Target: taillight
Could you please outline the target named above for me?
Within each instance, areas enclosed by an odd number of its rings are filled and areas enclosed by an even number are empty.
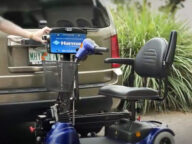
[[[119,50],[118,39],[117,35],[113,35],[112,37],[111,35],[111,57],[114,58],[119,58],[120,57],[119,54]],[[113,63],[112,66],[112,68],[116,68],[120,67],[120,64]]]

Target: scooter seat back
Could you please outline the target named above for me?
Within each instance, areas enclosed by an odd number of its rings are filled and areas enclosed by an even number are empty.
[[[169,43],[163,38],[154,38],[148,41],[141,49],[138,53],[135,60],[135,69],[136,73],[143,77],[147,77],[162,78],[166,77],[170,66],[172,65],[174,58],[176,46],[177,37],[177,33],[176,31],[172,31],[170,37]]]
[[[138,53],[135,60],[135,69],[136,73],[143,77],[162,77],[165,75],[165,71],[163,63],[164,59],[165,61],[165,56],[168,46],[168,44],[166,40],[162,38],[153,38],[144,45]]]

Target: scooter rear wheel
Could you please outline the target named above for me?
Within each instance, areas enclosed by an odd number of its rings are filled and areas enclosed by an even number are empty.
[[[160,133],[156,136],[154,140],[154,144],[175,144],[174,136],[169,132],[162,132]]]

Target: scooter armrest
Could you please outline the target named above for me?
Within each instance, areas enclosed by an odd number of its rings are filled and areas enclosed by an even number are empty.
[[[120,64],[133,65],[134,63],[134,59],[130,58],[106,58],[104,62],[107,63],[116,63]]]

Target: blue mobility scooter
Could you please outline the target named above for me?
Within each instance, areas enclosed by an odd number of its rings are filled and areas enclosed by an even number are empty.
[[[74,28],[58,28],[52,30],[49,35],[44,37],[48,42],[48,52],[57,55],[57,61],[45,61],[43,62],[46,86],[49,91],[56,91],[59,93],[55,105],[51,106],[51,108],[42,114],[37,116],[35,127],[36,144],[174,144],[174,132],[165,125],[160,122],[154,121],[142,121],[136,120],[136,114],[137,110],[136,106],[136,102],[140,100],[150,100],[161,101],[166,98],[168,90],[168,74],[173,62],[176,47],[177,33],[174,31],[171,32],[169,43],[164,38],[154,38],[148,41],[140,50],[135,59],[123,58],[107,58],[104,63],[115,63],[129,65],[131,66],[131,72],[128,81],[128,86],[112,85],[107,85],[99,89],[99,94],[108,97],[112,97],[121,99],[120,107],[129,102],[130,106],[129,113],[122,108],[118,111],[114,112],[105,112],[93,114],[82,115],[76,114],[76,104],[79,100],[78,69],[78,63],[87,56],[91,54],[101,54],[107,50],[107,48],[100,47],[93,41],[86,38],[86,31]],[[143,87],[133,87],[134,79],[134,72],[135,72],[142,77],[147,78],[149,77],[158,79],[159,85],[159,89],[157,90],[151,88],[147,88],[145,83]],[[85,136],[80,133],[78,129],[89,127],[95,125],[101,125],[105,127],[105,131],[104,136],[100,137],[92,134],[91,136]]]

